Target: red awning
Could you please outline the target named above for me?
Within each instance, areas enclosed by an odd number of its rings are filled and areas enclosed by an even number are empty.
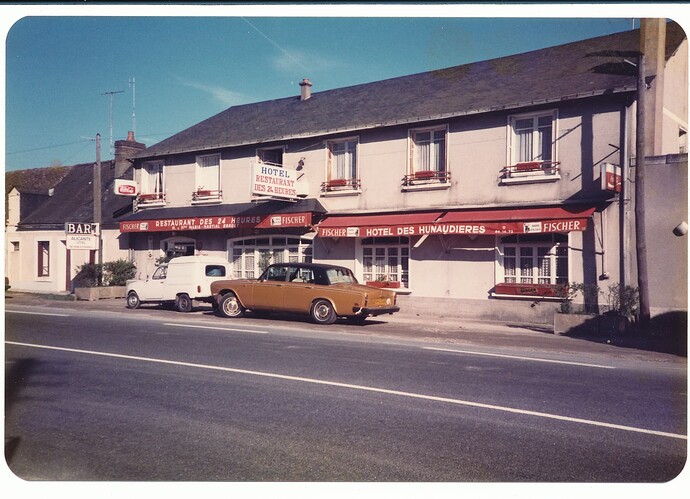
[[[587,227],[587,221],[595,210],[595,207],[560,207],[487,210],[462,210],[443,212],[427,212],[381,215],[329,216],[318,225],[318,235],[322,237],[376,237],[438,235],[497,235],[528,233],[542,233],[584,231]]]

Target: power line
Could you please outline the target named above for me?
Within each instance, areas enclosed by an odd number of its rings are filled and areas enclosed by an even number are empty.
[[[85,141],[80,139],[79,141],[60,144],[45,146],[36,148],[17,151],[11,152],[6,152],[6,155],[11,155],[31,152],[61,147],[78,144],[79,144]]]

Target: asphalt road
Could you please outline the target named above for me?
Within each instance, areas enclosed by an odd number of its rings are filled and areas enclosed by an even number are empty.
[[[674,479],[685,466],[687,450],[687,363],[648,354],[611,355],[592,346],[592,350],[537,347],[472,342],[420,341],[409,335],[375,335],[376,328],[415,329],[413,324],[374,323],[364,328],[319,327],[299,321],[242,319],[224,320],[205,313],[186,314],[143,310],[118,312],[8,305],[6,309],[6,411],[5,434],[6,456],[11,472],[25,480],[42,480],[294,482],[664,482]]]

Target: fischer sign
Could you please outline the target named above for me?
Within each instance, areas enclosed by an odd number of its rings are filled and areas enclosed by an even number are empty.
[[[114,190],[116,195],[131,196],[137,196],[137,185],[135,181],[120,179],[115,179]]]

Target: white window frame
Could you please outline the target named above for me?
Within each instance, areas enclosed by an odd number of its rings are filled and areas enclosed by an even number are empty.
[[[497,244],[499,257],[498,262],[499,267],[496,284],[507,283],[512,283],[530,285],[534,284],[567,285],[571,274],[570,264],[571,260],[569,234],[551,233],[542,236],[551,236],[551,241],[537,241],[521,240],[521,235],[524,240],[526,235],[518,234],[515,242],[504,242],[503,237],[498,237]],[[565,259],[566,276],[558,275],[558,259]],[[540,262],[540,257],[545,257],[548,262],[549,271],[548,275],[544,275]],[[514,259],[511,272],[507,270],[507,261]],[[522,248],[531,250],[531,256],[522,255]],[[557,235],[565,236],[565,241],[556,241]],[[547,253],[539,255],[540,249]],[[523,274],[523,270],[530,271]],[[523,263],[529,263],[529,265],[523,265]],[[526,260],[531,259],[531,263]]]
[[[261,268],[262,261],[265,265],[276,263],[311,263],[313,259],[313,240],[297,235],[282,234],[278,235],[262,235],[246,236],[227,240],[228,259],[232,266],[232,278],[254,279],[259,277],[265,268]]]
[[[218,153],[214,154],[202,155],[196,157],[195,181],[196,190],[204,190],[219,191],[221,183],[221,170],[220,166],[221,160],[221,155]],[[212,159],[216,159],[213,163],[209,162]]]
[[[359,137],[354,136],[330,140],[325,142],[327,154],[325,182],[322,186],[322,192],[325,193],[335,194],[343,191],[360,192],[359,149]],[[344,150],[334,152],[334,148],[344,146]],[[339,159],[342,159],[341,168],[339,168]]]
[[[508,156],[507,161],[510,166],[520,162],[543,161],[557,161],[557,143],[556,139],[558,130],[558,113],[557,109],[552,109],[543,111],[517,114],[509,116],[507,125],[508,133]],[[518,121],[532,119],[531,135],[532,151],[530,157],[520,158],[520,153],[518,143],[518,134],[516,131],[516,124]],[[538,120],[543,117],[547,117],[551,118],[551,158],[545,159],[541,157],[542,144],[539,129]],[[539,143],[539,147],[534,146]],[[538,155],[535,151],[539,151]]]
[[[449,172],[448,150],[449,132],[448,125],[436,126],[410,129],[408,135],[409,146],[408,173],[413,174],[422,171]],[[429,155],[428,164],[423,167],[419,164],[418,156],[419,154],[420,142],[417,138],[417,134],[430,133],[429,145],[436,143],[435,136],[437,132],[443,132],[443,147],[439,148],[429,147]],[[438,151],[442,151],[443,165],[440,165],[438,159],[442,155],[439,155]]]
[[[409,237],[398,237],[396,242],[390,240],[391,238],[374,238],[363,239],[360,244],[362,268],[362,279],[364,283],[384,280],[389,281],[395,281],[400,283],[400,288],[406,290],[410,288],[410,277],[411,243]]]
[[[165,189],[165,166],[164,161],[152,161],[143,163],[141,170],[141,181],[140,190],[141,194],[158,194],[162,197],[164,197]],[[157,171],[152,170],[157,169]]]

